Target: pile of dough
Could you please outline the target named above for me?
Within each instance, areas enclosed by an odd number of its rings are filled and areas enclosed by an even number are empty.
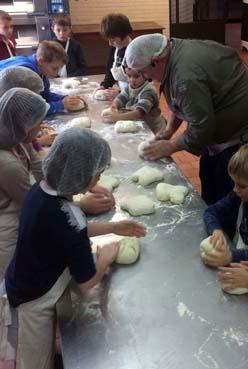
[[[96,183],[99,185],[111,191],[116,187],[119,185],[120,181],[118,179],[111,176],[103,175],[101,175],[100,180]]]
[[[222,284],[222,288],[226,293],[239,295],[248,293],[248,289],[246,288],[241,287],[239,288],[235,288],[231,290],[227,291],[226,289],[228,286],[228,284]],[[227,273],[228,275],[228,272]]]
[[[133,216],[147,215],[155,212],[155,205],[153,201],[151,199],[144,195],[137,195],[125,199],[120,203],[120,207],[124,210],[126,210]]]
[[[71,108],[67,110],[71,111],[78,111],[84,109],[86,105],[85,104],[84,100],[81,99],[77,102],[78,103],[70,107]]]
[[[132,180],[135,182],[137,182],[143,186],[146,186],[154,182],[162,180],[164,176],[162,171],[156,168],[148,166],[145,166],[141,168],[132,175]]]
[[[138,146],[137,150],[140,157],[144,157],[144,149],[148,147],[150,144],[150,142],[148,141],[144,141],[142,142],[138,145]]]
[[[123,121],[120,120],[115,123],[115,128],[114,126],[115,132],[120,133],[124,133],[135,132],[137,131],[137,127],[136,122],[131,120]]]
[[[120,245],[118,255],[115,261],[120,264],[130,264],[134,263],[137,259],[139,255],[140,251],[140,246],[139,241],[137,238],[133,237],[125,237],[120,241]]]
[[[94,95],[94,98],[98,100],[104,101],[108,100],[108,96],[107,95],[105,92],[105,90],[101,89],[100,89],[96,91]]]
[[[187,187],[180,185],[172,185],[165,183],[159,183],[156,187],[156,195],[159,201],[169,201],[175,204],[182,204],[184,201],[185,197],[188,193],[188,191]]]
[[[66,80],[62,82],[62,88],[67,89],[73,89],[78,88],[81,82],[77,80],[72,79],[74,80],[72,80],[68,79],[70,80]]]
[[[91,121],[89,117],[80,117],[72,119],[71,123],[71,127],[84,128],[90,128],[91,126]]]

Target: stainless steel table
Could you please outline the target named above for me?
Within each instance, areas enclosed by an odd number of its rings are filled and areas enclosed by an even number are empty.
[[[111,273],[105,277],[101,285],[82,295],[72,291],[66,292],[57,305],[58,320],[62,338],[62,350],[65,369],[203,369],[248,369],[248,321],[247,317],[248,305],[247,296],[234,296],[223,293],[217,281],[216,271],[206,267],[201,263],[199,249],[200,241],[206,236],[202,220],[202,215],[205,205],[193,188],[186,180],[173,162],[166,160],[151,163],[143,161],[137,156],[137,144],[150,133],[141,126],[137,134],[114,134],[113,126],[101,123],[100,111],[108,104],[94,101],[92,94],[96,77],[83,81],[85,85],[82,89],[89,103],[88,115],[92,118],[92,127],[102,134],[109,141],[113,155],[112,166],[106,171],[121,178],[121,184],[114,193],[117,203],[117,208],[102,216],[98,216],[97,220],[119,219],[128,214],[121,211],[118,205],[121,198],[136,192],[149,194],[156,202],[156,214],[136,218],[147,226],[148,234],[141,242],[141,256],[136,264],[128,266],[114,266]],[[156,201],[154,194],[154,184],[145,189],[131,182],[130,175],[142,165],[157,165],[164,170],[165,180],[173,184],[187,184],[190,188],[190,193],[183,205],[162,204]],[[66,121],[71,119],[72,115],[66,115],[58,120]],[[53,123],[59,126],[59,122],[54,119]]]

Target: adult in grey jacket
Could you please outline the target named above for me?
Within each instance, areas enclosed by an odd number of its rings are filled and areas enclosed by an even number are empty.
[[[157,135],[155,140],[145,151],[146,157],[151,160],[170,155],[177,151],[186,150],[196,155],[201,155],[200,168],[200,174],[202,186],[202,195],[205,201],[209,204],[214,202],[221,198],[232,189],[233,184],[227,172],[227,165],[230,158],[243,142],[247,142],[248,130],[248,72],[234,49],[211,41],[180,39],[174,39],[168,40],[166,36],[159,34],[141,36],[135,39],[128,45],[125,56],[128,66],[142,72],[147,77],[161,82],[161,91],[164,95],[170,110],[170,115],[166,129]],[[187,129],[174,140],[172,136],[180,126],[183,120],[187,122]]]

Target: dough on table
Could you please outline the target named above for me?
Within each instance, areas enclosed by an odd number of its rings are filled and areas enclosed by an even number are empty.
[[[116,122],[115,125],[114,130],[115,128],[115,132],[120,133],[129,133],[136,132],[137,130],[137,126],[135,121],[130,120],[122,121],[120,120]]]
[[[205,253],[206,252],[214,254],[215,252],[215,250],[212,244],[211,242],[210,244],[210,240],[211,236],[210,236],[206,238],[200,243],[200,249],[201,257],[204,257]]]
[[[62,88],[67,89],[73,89],[78,88],[81,83],[80,81],[76,80],[72,80],[68,79],[70,80],[66,80],[62,82]]]
[[[89,117],[77,117],[79,118],[75,118],[71,120],[71,127],[86,128],[90,128],[91,126],[91,121]]]
[[[156,168],[148,166],[144,166],[135,172],[132,176],[132,180],[135,182],[137,182],[143,186],[146,186],[154,182],[159,181],[163,179],[164,175],[162,171]]]
[[[153,201],[148,197],[144,195],[134,195],[136,196],[131,196],[126,198],[121,201],[120,206],[123,210],[127,210],[130,214],[130,215],[135,216],[147,215],[155,212],[155,205]]]
[[[101,175],[100,179],[97,183],[97,185],[99,185],[109,190],[109,191],[113,191],[114,188],[118,186],[120,182],[117,178],[110,176],[105,175]]]
[[[126,237],[121,240],[120,241],[120,245],[118,254],[116,259],[116,263],[123,264],[130,264],[134,263],[137,259],[139,255],[140,251],[140,246],[139,241],[137,238],[133,237]]]
[[[228,286],[228,284],[221,284],[222,288],[226,293],[239,295],[248,293],[248,289],[246,288],[241,287],[239,288],[235,288],[231,290],[227,291],[226,289]],[[228,275],[228,272],[227,273]]]
[[[84,109],[86,106],[85,102],[81,99],[76,103],[76,104],[70,107],[71,108],[67,110],[69,111],[78,111]]]
[[[184,201],[185,197],[188,193],[188,188],[184,186],[180,185],[172,185],[165,183],[159,183],[156,187],[156,195],[159,201],[170,201],[171,203],[178,204],[182,204]]]
[[[108,97],[105,91],[106,90],[100,89],[96,91],[94,95],[94,98],[98,100],[105,101],[109,100],[108,99]]]
[[[143,158],[144,156],[144,149],[148,147],[150,144],[150,142],[148,141],[144,141],[139,144],[137,149],[139,156]]]

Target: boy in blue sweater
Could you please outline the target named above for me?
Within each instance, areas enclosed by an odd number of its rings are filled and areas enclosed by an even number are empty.
[[[204,216],[204,220],[208,234],[212,236],[210,240],[215,249],[215,253],[207,253],[203,259],[206,264],[220,269],[219,280],[229,286],[227,290],[240,287],[248,288],[248,144],[242,146],[236,154],[232,156],[228,166],[228,172],[234,183],[234,190],[215,204],[208,207],[205,211]],[[230,249],[224,233],[226,233],[233,242],[235,249]]]
[[[34,71],[42,78],[44,85],[44,89],[41,93],[41,95],[47,102],[50,106],[47,115],[62,112],[66,109],[73,109],[73,106],[76,105],[81,98],[80,96],[65,96],[60,94],[52,93],[50,90],[50,83],[48,78],[57,78],[59,70],[67,63],[67,56],[65,51],[61,45],[54,41],[42,41],[39,45],[36,54],[28,56],[17,56],[0,61],[0,71],[6,68],[20,66],[26,67]]]

